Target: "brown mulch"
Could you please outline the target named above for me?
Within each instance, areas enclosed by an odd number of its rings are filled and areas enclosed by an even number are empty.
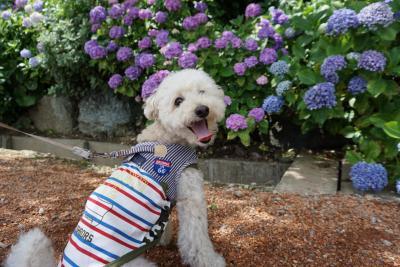
[[[265,192],[259,192],[227,187],[218,187],[206,186],[209,220],[209,233],[216,248],[225,258],[228,266],[390,266],[400,266],[400,202],[345,195],[327,196],[315,196],[281,195]],[[9,252],[10,244],[15,243],[19,233],[39,225],[53,241],[57,252],[61,252],[82,211],[86,198],[95,187],[103,181],[105,177],[76,164],[54,159],[5,159],[0,157],[0,241],[8,247],[0,249],[0,263],[4,260],[5,255]],[[167,247],[156,247],[151,252],[151,258],[160,266],[181,266],[175,235],[173,244]],[[242,191],[239,197],[234,195],[234,191]],[[172,220],[177,225],[175,213]]]

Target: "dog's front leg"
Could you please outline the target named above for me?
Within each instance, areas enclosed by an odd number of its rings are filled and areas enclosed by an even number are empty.
[[[225,266],[225,262],[222,256],[216,253],[210,240],[208,233],[207,208],[203,188],[203,175],[199,170],[192,168],[188,168],[183,171],[178,184],[177,208],[179,221],[178,242],[179,250],[184,263],[194,267],[218,267]]]

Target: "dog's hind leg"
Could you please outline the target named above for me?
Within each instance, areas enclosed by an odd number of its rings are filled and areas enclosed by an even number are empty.
[[[124,267],[156,267],[157,265],[155,263],[151,262],[143,257],[141,256],[130,262],[123,265],[121,266]]]
[[[54,254],[54,252],[51,241],[46,237],[42,231],[36,228],[26,233],[22,234],[16,244],[12,246],[11,251],[4,264],[5,267],[55,267],[56,265]]]
[[[184,263],[188,264],[195,267],[221,267],[225,266],[225,261],[222,256],[216,253],[210,240],[208,233],[207,210],[206,202],[203,189],[203,175],[199,170],[192,168],[188,168],[183,171],[178,184],[178,188],[177,207],[179,223],[178,238],[178,244],[180,253]]]

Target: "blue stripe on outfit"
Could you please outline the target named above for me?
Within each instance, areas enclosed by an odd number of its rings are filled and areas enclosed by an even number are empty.
[[[142,242],[130,236],[118,229],[113,226],[106,223],[98,219],[97,218],[86,211],[84,211],[84,215],[89,219],[94,221],[99,224],[105,227],[122,236],[127,239],[140,245]]]
[[[74,267],[80,267],[75,263],[68,257],[67,256],[64,252],[63,257],[63,259],[69,264]]]
[[[97,246],[91,242],[88,241],[84,239],[77,234],[76,229],[73,234],[79,241],[92,248],[114,259],[118,259],[120,257],[104,249]]]
[[[92,194],[98,197],[107,201],[120,209],[127,214],[136,219],[142,222],[150,227],[154,226],[153,225],[153,224],[135,214],[124,207],[120,204],[112,200],[112,199],[105,196],[99,193],[95,192],[92,193]]]
[[[116,182],[124,186],[132,191],[138,195],[145,199],[152,205],[158,209],[161,210],[161,207],[158,205],[152,200],[148,197],[142,193],[133,188],[133,187],[122,181],[113,177],[109,177],[108,180],[111,180]]]

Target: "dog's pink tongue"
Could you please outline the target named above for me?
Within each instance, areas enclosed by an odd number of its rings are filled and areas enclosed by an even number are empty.
[[[199,141],[209,141],[212,137],[213,134],[210,132],[208,128],[205,120],[200,120],[202,121],[195,122],[190,126],[197,137]]]

